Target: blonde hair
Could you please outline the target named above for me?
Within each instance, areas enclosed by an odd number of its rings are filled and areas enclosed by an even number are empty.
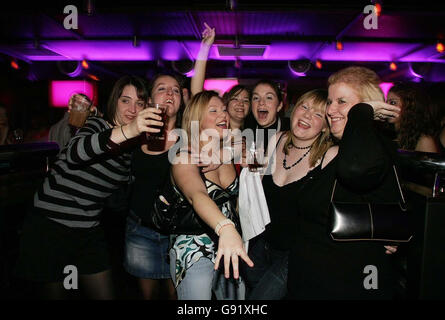
[[[193,96],[188,103],[184,111],[182,119],[182,126],[181,124],[182,129],[186,131],[188,138],[189,145],[192,141],[191,130],[193,121],[197,121],[200,123],[206,110],[209,104],[211,99],[214,97],[221,99],[216,91],[205,91],[200,92]],[[199,138],[200,137],[194,137]]]
[[[330,137],[330,131],[325,118],[324,119],[324,125],[325,131],[321,131],[317,138],[313,143],[309,157],[309,161],[310,167],[314,167],[319,159],[323,158],[322,157],[332,144]],[[290,119],[292,119],[296,109],[300,106],[307,101],[312,101],[313,106],[316,111],[320,111],[324,116],[326,112],[327,98],[327,91],[323,89],[314,89],[302,95],[297,101],[294,107],[290,116]],[[283,148],[283,152],[288,156],[288,151],[293,145],[292,139],[293,135],[292,133],[292,129],[286,132],[287,138],[284,144]]]
[[[352,87],[356,92],[360,98],[361,102],[372,101],[384,101],[384,96],[383,92],[379,86],[381,81],[378,75],[372,70],[364,67],[358,66],[352,66],[340,70],[333,74],[328,78],[328,85],[332,85],[338,83],[344,83]]]

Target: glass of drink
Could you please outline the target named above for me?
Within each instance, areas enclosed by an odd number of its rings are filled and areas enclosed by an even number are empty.
[[[153,126],[153,128],[157,128],[161,130],[155,133],[149,132],[146,133],[146,137],[149,145],[149,149],[155,151],[161,151],[164,149],[167,137],[167,126],[168,118],[167,111],[168,105],[155,103],[150,103],[152,104],[148,104],[148,107],[155,108],[162,111],[158,115],[162,118],[161,122],[163,123],[162,126]]]
[[[92,105],[92,101],[84,94],[76,94],[72,96],[71,107],[69,118],[69,125],[74,126],[72,127],[80,128],[84,126],[85,122],[88,117],[90,113],[90,109]]]
[[[262,171],[260,170],[266,166],[266,165],[264,161],[264,152],[261,148],[256,148],[254,143],[250,146],[249,152],[250,158],[248,162],[248,167],[250,172],[257,172]]]

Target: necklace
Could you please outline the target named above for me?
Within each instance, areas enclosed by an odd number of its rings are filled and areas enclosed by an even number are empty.
[[[309,153],[311,149],[312,146],[313,145],[309,146],[308,151],[307,151],[294,163],[290,166],[287,166],[286,163],[286,154],[284,155],[283,164],[283,168],[287,170],[291,169],[292,168],[304,159]],[[306,149],[305,147],[304,149]]]
[[[295,146],[292,142],[289,144],[289,148],[293,148],[301,150],[308,149],[310,149],[312,145],[306,146],[308,147],[301,147]]]

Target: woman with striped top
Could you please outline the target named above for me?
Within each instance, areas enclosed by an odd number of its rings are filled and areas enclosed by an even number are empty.
[[[42,185],[36,192],[32,209],[25,219],[20,247],[20,254],[17,269],[17,275],[43,284],[43,295],[47,298],[64,298],[69,291],[65,289],[77,288],[77,274],[80,275],[81,286],[85,291],[87,297],[95,299],[108,299],[113,298],[111,275],[104,233],[99,223],[99,215],[103,208],[104,200],[123,184],[128,183],[130,165],[131,139],[137,137],[144,132],[160,132],[153,125],[162,125],[161,117],[156,114],[160,112],[153,108],[144,108],[148,99],[148,92],[144,80],[135,76],[124,76],[115,83],[111,94],[103,118],[91,117],[60,153],[54,164],[50,169]]]

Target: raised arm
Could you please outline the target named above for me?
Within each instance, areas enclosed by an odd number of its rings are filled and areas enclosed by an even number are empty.
[[[373,126],[374,110],[372,106],[366,103],[360,103],[350,109],[348,115],[348,119],[343,136],[339,144],[337,168],[337,176],[340,182],[352,189],[364,191],[370,190],[378,186],[383,180],[387,172],[391,167],[391,162],[390,155],[386,152],[381,140]]]
[[[154,108],[148,108],[139,112],[134,120],[130,123],[110,128],[103,119],[95,117],[90,117],[85,124],[68,143],[67,157],[67,161],[72,164],[77,164],[86,163],[103,154],[116,149],[120,143],[138,136],[143,132],[159,132],[158,128],[152,127],[162,125],[162,118],[158,115],[161,111]]]
[[[181,189],[187,199],[192,205],[195,211],[201,218],[205,222],[214,230],[218,223],[226,219],[216,204],[209,196],[205,185],[200,175],[198,166],[192,164],[174,164],[172,168],[173,177],[177,186]],[[240,236],[233,225],[227,224],[222,227],[219,232],[219,239],[217,255],[215,263],[215,269],[218,269],[221,257],[224,256],[224,262],[225,276],[227,279],[230,275],[230,261],[232,261],[233,273],[236,280],[239,276],[238,257],[239,255],[249,266],[253,266],[253,263],[248,256],[244,248],[242,240]]]
[[[206,67],[210,49],[213,44],[215,37],[215,29],[209,27],[207,23],[203,23],[205,24],[205,29],[202,34],[203,38],[201,44],[197,59],[196,58],[194,69],[194,74],[191,80],[191,97],[203,90],[204,81],[205,79]]]

